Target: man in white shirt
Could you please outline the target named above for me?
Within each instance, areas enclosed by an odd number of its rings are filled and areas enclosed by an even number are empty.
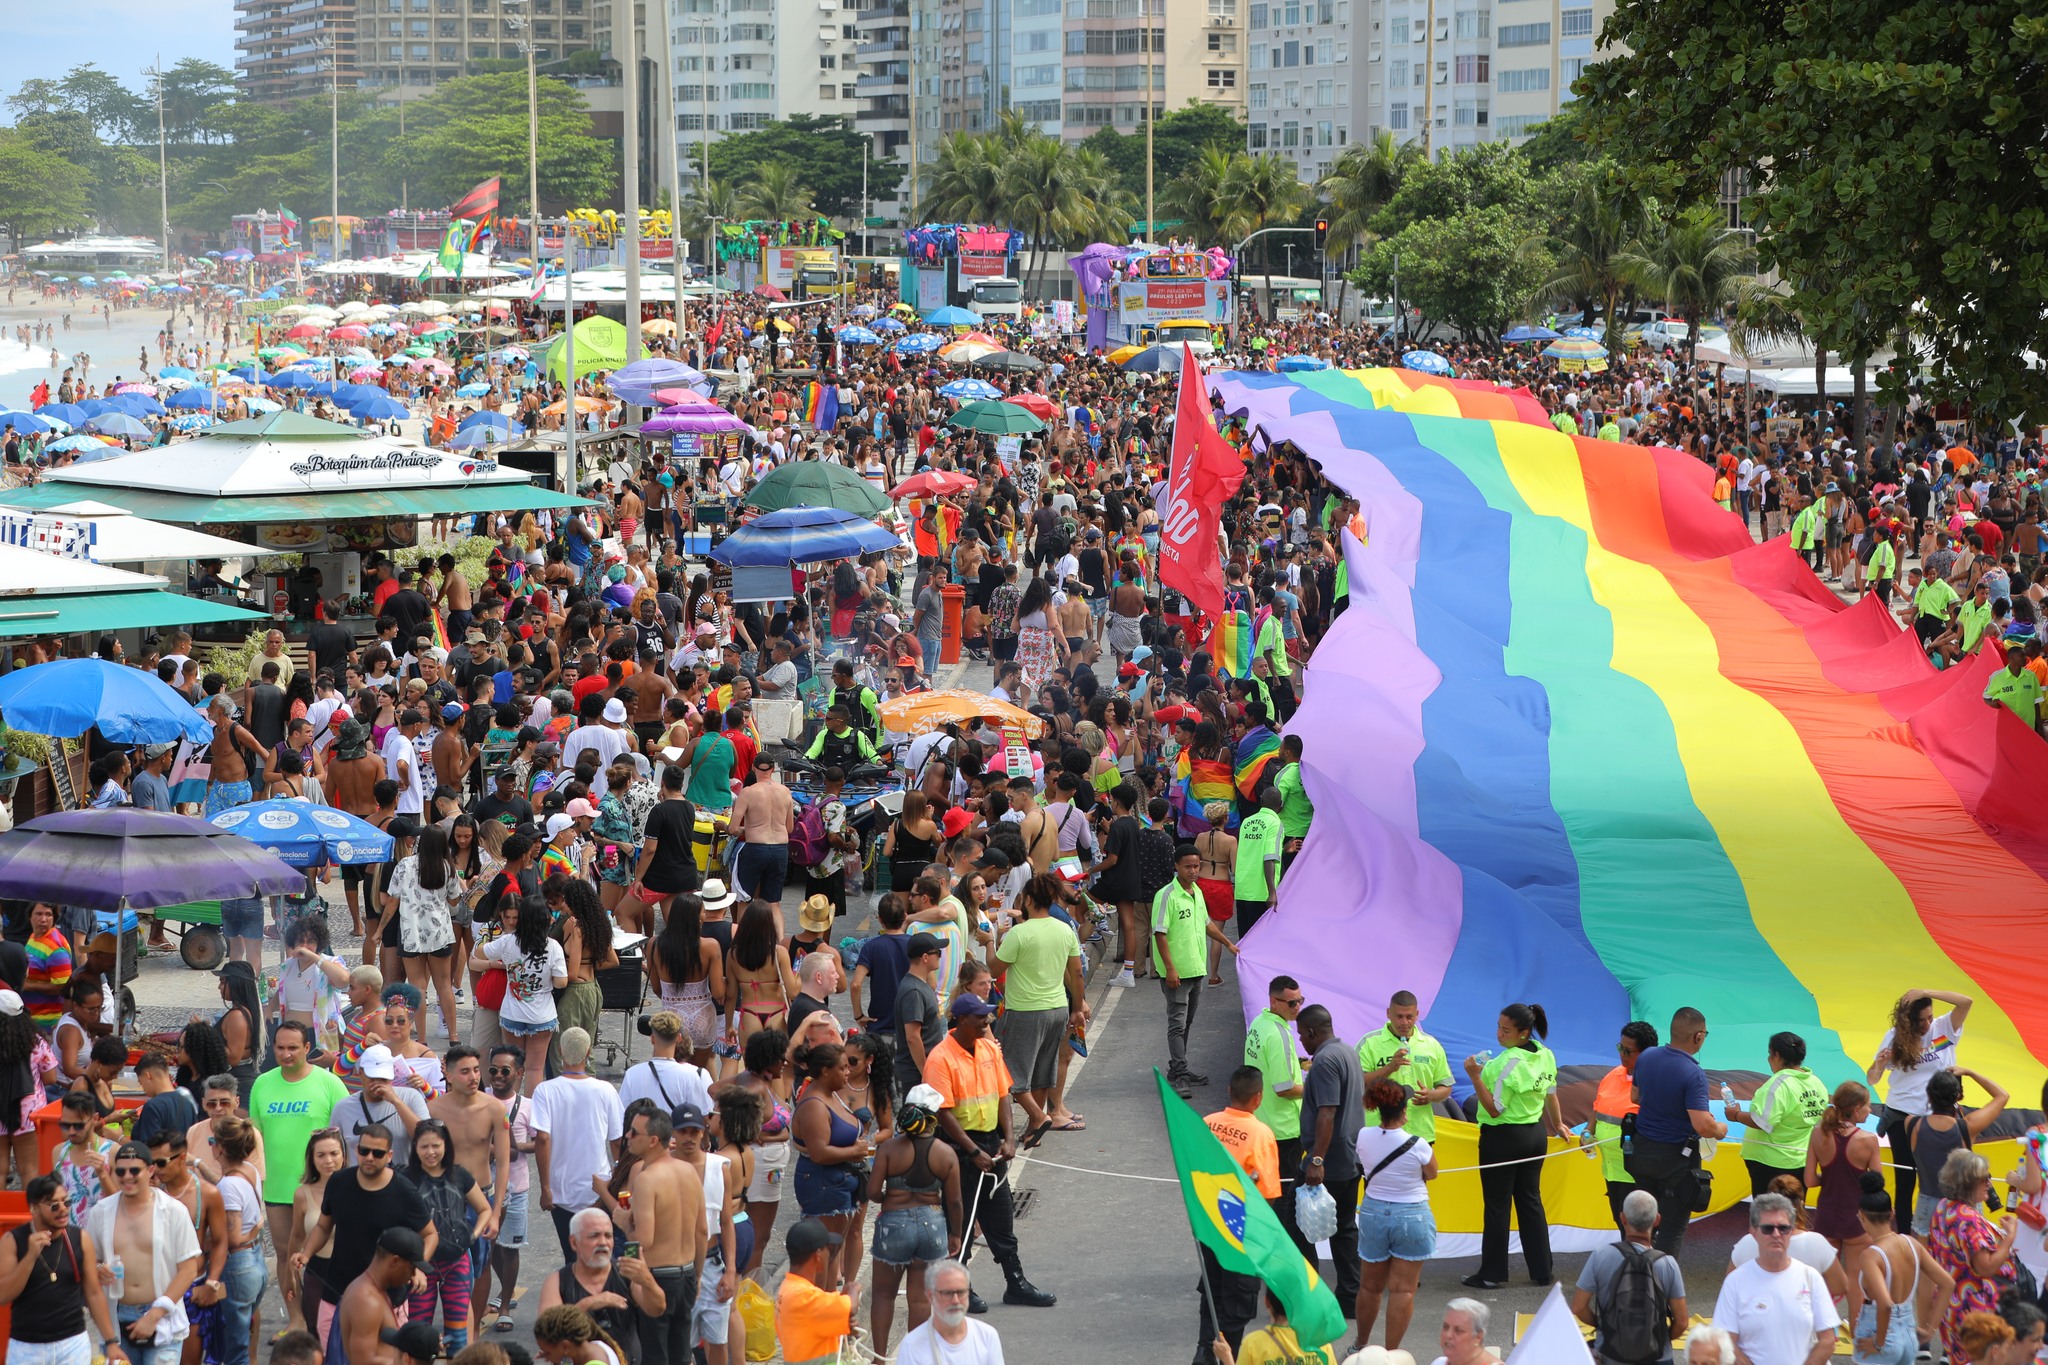
[[[324,757],[334,742],[342,722],[352,718],[352,711],[329,674],[321,674],[322,681],[316,681],[316,701],[308,708],[307,719],[313,730],[313,747],[316,753]]]
[[[99,1201],[86,1217],[85,1229],[106,1265],[120,1257],[124,1274],[111,1291],[124,1357],[136,1365],[168,1365],[180,1355],[182,1343],[159,1349],[154,1344],[156,1330],[168,1315],[183,1319],[183,1298],[199,1274],[202,1253],[190,1214],[176,1199],[151,1185],[148,1149],[134,1142],[119,1147],[112,1164],[117,1194]]]
[[[395,808],[397,813],[415,815],[422,813],[424,795],[421,768],[413,738],[424,730],[425,719],[417,710],[407,710],[400,713],[398,724],[388,731],[380,751],[385,763],[387,778],[397,783],[398,791]]]
[[[609,1179],[623,1133],[623,1107],[618,1089],[589,1075],[586,1066],[591,1046],[590,1033],[580,1028],[569,1028],[560,1035],[561,1074],[538,1085],[531,1098],[531,1121],[535,1144],[534,1174],[538,1183],[540,1205],[553,1219],[565,1261],[571,1260],[570,1227],[574,1214],[597,1203],[592,1178]]]
[[[1751,1201],[1750,1225],[1760,1247],[1756,1261],[1732,1269],[1723,1282],[1713,1315],[1713,1322],[1731,1334],[1748,1365],[1823,1365],[1833,1355],[1840,1319],[1821,1273],[1791,1257],[1788,1246],[1799,1222],[1790,1201],[1781,1195],[1765,1194]]]
[[[996,1329],[968,1315],[970,1292],[969,1272],[959,1260],[945,1259],[929,1263],[924,1272],[932,1316],[903,1337],[896,1356],[897,1365],[1003,1365],[1004,1355]]]
[[[641,1098],[652,1099],[666,1115],[685,1103],[693,1104],[702,1112],[710,1112],[711,1077],[704,1069],[676,1056],[685,1026],[679,1013],[665,1008],[647,1019],[645,1027],[651,1043],[651,1058],[628,1069],[620,1083],[618,1096],[622,1111]]]
[[[721,655],[716,642],[716,629],[708,624],[701,624],[696,627],[693,638],[679,645],[670,658],[671,674],[680,678],[701,662],[708,668],[715,670],[720,665]]]
[[[623,701],[615,697],[605,702],[598,722],[580,725],[563,740],[559,766],[565,771],[573,771],[582,752],[592,750],[599,754],[601,768],[608,768],[615,759],[632,750],[631,736],[624,729],[628,713]]]

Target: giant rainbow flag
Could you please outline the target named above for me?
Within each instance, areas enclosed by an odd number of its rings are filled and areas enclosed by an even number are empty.
[[[1305,702],[1290,728],[1305,738],[1304,782],[1318,812],[1308,841],[1238,962],[1248,1015],[1264,1005],[1264,981],[1285,971],[1334,1011],[1346,1040],[1381,1025],[1388,995],[1410,988],[1454,1061],[1490,1046],[1502,1004],[1543,1002],[1561,1065],[1611,1065],[1619,1025],[1638,1017],[1664,1028],[1678,1005],[1707,1013],[1709,1069],[1763,1071],[1769,1034],[1790,1028],[1807,1038],[1810,1065],[1829,1085],[1862,1075],[1903,989],[1954,989],[1973,995],[1964,1059],[2031,1103],[2048,1048],[2048,747],[1981,697],[1989,656],[1938,673],[1874,600],[1846,607],[1779,540],[1759,545],[1711,497],[1708,470],[1684,454],[1560,435],[1528,394],[1396,370],[1214,376],[1219,407],[1312,454],[1331,479],[1361,500],[1367,536],[1344,535],[1352,603],[1308,664]]]

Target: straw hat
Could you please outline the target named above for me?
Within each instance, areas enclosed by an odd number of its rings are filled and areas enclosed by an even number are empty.
[[[826,896],[821,894],[808,897],[802,904],[799,915],[799,926],[806,932],[821,933],[829,931],[836,916],[832,904]]]

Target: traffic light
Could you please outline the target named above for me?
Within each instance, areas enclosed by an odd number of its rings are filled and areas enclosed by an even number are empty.
[[[1315,220],[1314,229],[1316,249],[1320,252],[1325,251],[1330,221],[1326,218],[1320,217]]]

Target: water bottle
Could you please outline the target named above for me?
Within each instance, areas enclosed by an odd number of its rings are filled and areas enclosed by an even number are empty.
[[[1580,1125],[1573,1129],[1574,1133],[1585,1141],[1581,1149],[1583,1155],[1590,1159],[1598,1160],[1600,1156],[1600,1148],[1592,1143],[1592,1127],[1589,1121]]]
[[[1495,1056],[1491,1050],[1482,1050],[1476,1054],[1476,1059],[1482,1068]]]
[[[1734,1105],[1737,1100],[1731,1086],[1724,1082],[1719,1089],[1725,1105]]]
[[[120,1254],[115,1254],[109,1259],[108,1268],[115,1282],[111,1289],[111,1298],[116,1303],[122,1302],[125,1291],[125,1267]]]

